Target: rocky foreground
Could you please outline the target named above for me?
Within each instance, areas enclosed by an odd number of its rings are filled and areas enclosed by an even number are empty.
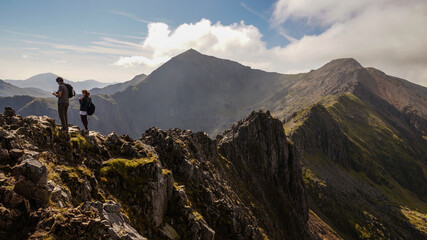
[[[62,134],[52,118],[31,116],[23,118],[14,114],[13,109],[7,108],[0,118],[0,239],[305,239],[314,238],[308,227],[309,212],[305,197],[299,160],[292,145],[287,140],[280,121],[272,117],[269,112],[254,112],[212,141],[204,132],[195,133],[176,129],[165,131],[155,128],[148,129],[138,141],[126,135],[119,136],[114,133],[106,136],[93,132],[86,136],[82,135],[77,127],[71,127],[70,134]]]

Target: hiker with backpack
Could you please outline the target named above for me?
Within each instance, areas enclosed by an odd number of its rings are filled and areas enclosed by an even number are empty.
[[[82,92],[83,97],[81,97],[79,98],[80,106],[80,114],[82,122],[84,126],[84,133],[88,133],[88,124],[87,115],[91,115],[94,113],[92,112],[91,114],[91,107],[92,103],[91,100],[90,93],[88,90],[84,89]]]
[[[68,118],[67,113],[69,105],[69,98],[73,96],[74,91],[71,86],[72,85],[66,84],[69,85],[71,89],[65,84],[63,78],[57,76],[56,81],[59,86],[58,91],[51,94],[55,95],[58,99],[58,112],[61,123],[62,129],[60,129],[64,132],[68,132]]]

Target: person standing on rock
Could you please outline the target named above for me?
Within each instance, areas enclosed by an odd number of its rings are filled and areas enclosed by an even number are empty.
[[[59,86],[58,91],[53,93],[58,99],[58,112],[61,123],[62,129],[63,132],[67,131],[68,133],[68,118],[67,113],[69,105],[69,95],[67,87],[65,86],[63,78],[57,76],[56,81]]]
[[[82,122],[84,126],[84,130],[86,134],[88,131],[88,126],[87,113],[89,106],[91,102],[90,92],[88,90],[84,89],[82,92],[83,97],[81,97],[79,98],[80,106],[80,114]]]

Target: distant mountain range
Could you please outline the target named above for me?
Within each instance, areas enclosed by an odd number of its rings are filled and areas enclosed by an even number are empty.
[[[13,85],[2,80],[0,80],[0,97],[5,97],[19,95],[25,95],[37,97],[45,97],[47,98],[52,97],[52,94],[50,93],[37,88],[27,87],[28,88],[23,88],[17,87]]]
[[[271,114],[282,121],[286,134],[294,145],[303,161],[303,178],[307,191],[309,206],[313,213],[310,217],[333,229],[339,237],[346,239],[362,239],[369,235],[372,239],[422,239],[426,232],[425,223],[427,208],[427,88],[388,75],[374,68],[365,68],[352,58],[333,60],[317,70],[299,74],[287,74],[271,73],[253,69],[235,62],[204,55],[190,49],[167,62],[133,86],[110,95],[93,96],[93,101],[97,107],[97,112],[90,119],[89,127],[103,133],[114,131],[137,138],[147,129],[154,126],[164,129],[175,128],[206,131],[212,138],[252,112],[259,109],[269,110]],[[21,115],[46,115],[57,118],[55,100],[20,96],[0,98],[0,108],[10,105]],[[71,122],[80,125],[77,100],[73,99],[69,113]],[[241,122],[242,135],[245,127]]]
[[[135,76],[132,80],[121,83],[113,84],[101,88],[95,87],[97,88],[92,88],[89,92],[93,95],[105,94],[103,95],[113,94],[118,92],[123,91],[127,88],[131,86],[134,86],[138,84],[143,81],[146,77],[148,75],[142,74]]]
[[[5,82],[9,83],[21,88],[29,88],[27,87],[37,88],[50,93],[57,90],[58,86],[55,80],[58,76],[52,73],[42,73],[44,74],[39,74],[29,78],[25,80],[5,80]],[[101,88],[109,85],[113,83],[107,83],[101,82],[94,80],[90,80],[80,81],[76,82],[64,79],[65,82],[71,84],[77,93],[81,93],[81,89],[85,89],[89,90],[96,87]]]

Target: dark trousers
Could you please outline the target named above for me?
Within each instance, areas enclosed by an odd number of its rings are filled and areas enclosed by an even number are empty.
[[[82,122],[86,130],[88,130],[88,124],[87,115],[80,115],[81,117]]]
[[[61,122],[62,130],[68,130],[68,119],[67,112],[69,105],[69,103],[58,103],[58,111],[59,117]]]

